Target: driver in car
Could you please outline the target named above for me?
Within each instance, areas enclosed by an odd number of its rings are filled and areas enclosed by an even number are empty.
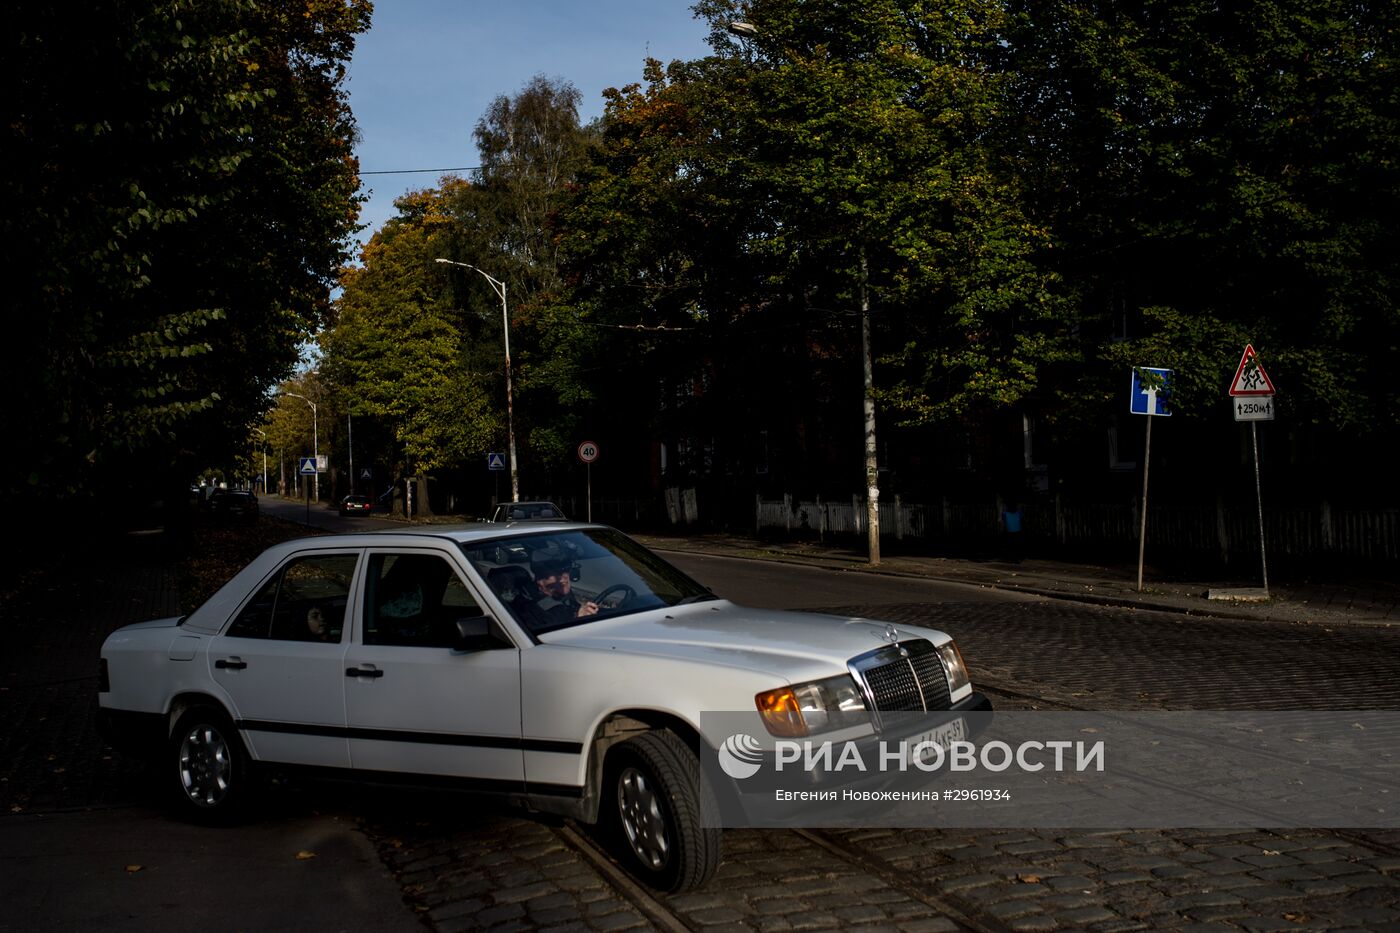
[[[571,564],[567,559],[548,557],[532,562],[532,570],[540,596],[535,605],[536,610],[546,618],[549,625],[567,624],[571,620],[597,614],[600,608],[597,603],[590,600],[581,601],[572,593]]]

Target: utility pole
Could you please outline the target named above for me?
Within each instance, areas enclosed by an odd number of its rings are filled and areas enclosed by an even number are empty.
[[[864,395],[863,402],[864,418],[865,468],[867,487],[867,521],[869,564],[874,567],[880,564],[878,462],[876,438],[876,424],[873,394],[873,369],[870,314],[868,292],[868,263],[863,246],[860,257],[860,295],[861,315],[860,320]]]

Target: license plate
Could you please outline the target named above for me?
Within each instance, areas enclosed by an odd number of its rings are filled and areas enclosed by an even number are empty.
[[[936,746],[946,753],[952,743],[966,739],[967,735],[966,719],[959,717],[910,739],[907,744],[909,763],[932,761],[937,755],[931,746]],[[926,748],[919,748],[927,744]]]

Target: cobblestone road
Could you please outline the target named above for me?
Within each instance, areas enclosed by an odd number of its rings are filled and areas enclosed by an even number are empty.
[[[726,831],[726,861],[708,890],[658,899],[678,925],[689,929],[780,931],[860,928],[864,930],[1109,931],[1169,929],[1220,930],[1400,930],[1400,833],[1220,831],[879,830],[857,831]],[[1126,709],[1195,708],[1400,708],[1400,632],[1375,628],[1331,630],[1316,626],[1210,620],[1065,603],[879,606],[879,617],[955,631],[980,683],[990,687],[1001,709],[1041,706]],[[596,876],[569,860],[570,847],[556,827],[507,821],[440,834],[438,825],[395,840],[389,859],[442,860],[454,870],[430,876],[413,871],[409,896],[442,929],[549,927],[573,909],[576,929],[613,929],[656,924],[656,918],[619,904],[582,880]],[[552,890],[540,874],[553,863],[569,864],[571,890]],[[868,606],[829,607],[842,614],[870,614]],[[512,885],[495,889],[487,879],[504,873]]]
[[[281,807],[338,808],[360,822],[401,885],[405,905],[433,930],[501,929],[884,930],[1400,930],[1400,833],[1300,831],[1286,832],[956,830],[728,831],[725,838],[727,858],[714,882],[703,892],[656,898],[616,874],[583,829],[485,806],[471,799],[397,794],[303,794],[293,788]],[[1400,634],[1381,628],[1336,629],[1257,622],[1225,622],[1061,603],[881,606],[882,617],[933,624],[956,633],[980,683],[992,688],[1000,708],[1058,705],[1085,708],[1400,708]],[[102,749],[92,725],[95,647],[114,624],[174,611],[171,568],[154,561],[143,569],[119,566],[82,592],[55,580],[21,603],[9,603],[4,617],[9,646],[0,694],[0,801],[26,812],[126,803],[147,796],[141,771]]]
[[[1063,601],[1036,603],[965,603],[880,605],[878,618],[931,626],[954,634],[977,683],[999,684],[1023,692],[1097,709],[1400,709],[1400,626],[1329,627],[1315,624],[1211,619],[1167,613],[1110,608]],[[827,610],[843,614],[872,614],[872,607],[848,606]]]

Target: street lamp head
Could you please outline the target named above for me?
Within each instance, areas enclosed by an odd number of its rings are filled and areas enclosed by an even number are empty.
[[[743,21],[732,21],[726,24],[727,30],[733,34],[745,38],[751,38],[757,35],[758,30],[754,24]]]
[[[303,395],[296,393],[283,390],[281,394],[291,397],[299,398],[307,403],[315,413],[317,407],[315,402]]]

